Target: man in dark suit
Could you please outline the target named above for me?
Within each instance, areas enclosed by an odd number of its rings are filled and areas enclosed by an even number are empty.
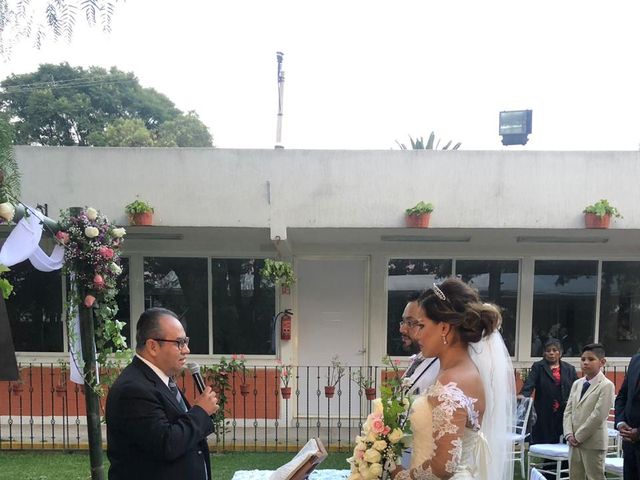
[[[153,308],[144,312],[138,321],[136,339],[136,355],[131,364],[124,369],[109,391],[106,404],[107,454],[110,461],[109,480],[173,480],[177,479],[212,480],[206,437],[213,432],[214,426],[210,416],[218,410],[217,399],[211,387],[207,387],[191,408],[176,386],[172,378],[183,369],[189,349],[184,329],[174,313],[167,309]]]
[[[640,395],[638,382],[640,381],[640,355],[636,354],[631,360],[625,378],[618,394],[615,400],[615,424],[623,440],[622,444],[624,461],[623,472],[624,480],[640,480],[640,437],[639,433],[640,421]]]

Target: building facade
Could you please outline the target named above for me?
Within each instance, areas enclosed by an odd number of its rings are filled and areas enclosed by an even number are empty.
[[[123,252],[124,268],[119,304],[128,339],[134,340],[135,320],[146,307],[163,306],[175,310],[185,322],[193,357],[207,364],[223,355],[244,354],[250,365],[275,365],[278,360],[299,365],[328,365],[335,354],[347,365],[379,365],[384,354],[402,357],[397,330],[406,295],[456,274],[479,289],[483,297],[504,307],[503,334],[516,366],[527,366],[540,357],[544,341],[551,335],[563,341],[565,356],[576,363],[582,345],[596,340],[606,345],[610,363],[624,365],[640,346],[640,219],[636,181],[640,176],[639,152],[383,151],[330,151],[127,148],[16,147],[16,156],[23,176],[22,200],[29,205],[46,205],[50,217],[56,219],[61,208],[93,205],[117,223],[128,224],[123,206],[138,197],[155,206],[155,226],[128,227]],[[67,334],[62,311],[66,284],[60,273],[38,273],[25,262],[10,272],[17,293],[7,302],[15,344],[20,362],[47,362],[66,358]],[[602,198],[607,198],[625,215],[608,230],[585,230],[583,208]],[[259,275],[265,257],[292,260],[297,280],[290,292],[282,292]],[[435,204],[429,229],[406,229],[404,211],[421,200]],[[275,315],[287,308],[293,309],[292,339],[282,341]]]

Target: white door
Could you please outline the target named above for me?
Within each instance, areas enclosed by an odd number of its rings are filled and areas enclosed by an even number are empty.
[[[300,368],[300,402],[299,413],[304,414],[321,414],[333,417],[348,415],[349,405],[358,404],[357,386],[348,376],[349,369],[339,384],[341,394],[338,402],[338,387],[335,396],[330,402],[325,398],[324,387],[327,383],[327,370],[333,356],[337,355],[342,364],[352,368],[364,365],[366,348],[365,341],[365,321],[367,316],[368,294],[368,258],[347,258],[343,259],[300,259],[296,261],[297,284],[298,354],[298,364],[307,368]]]

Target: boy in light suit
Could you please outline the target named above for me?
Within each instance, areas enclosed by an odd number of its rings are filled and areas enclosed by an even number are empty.
[[[603,375],[602,370],[606,362],[604,347],[598,343],[586,345],[582,350],[581,364],[584,377],[577,380],[573,383],[563,420],[564,435],[570,447],[570,480],[605,480],[604,463],[608,441],[607,424],[607,418],[614,401],[615,391],[614,384]]]

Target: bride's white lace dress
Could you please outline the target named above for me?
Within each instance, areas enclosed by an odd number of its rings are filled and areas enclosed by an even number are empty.
[[[490,455],[486,439],[480,429],[479,414],[475,407],[476,399],[470,398],[453,382],[443,385],[437,381],[426,393],[418,397],[413,403],[410,414],[411,427],[413,432],[413,450],[410,470],[401,471],[394,480],[438,480],[444,477],[459,480],[488,480]]]

